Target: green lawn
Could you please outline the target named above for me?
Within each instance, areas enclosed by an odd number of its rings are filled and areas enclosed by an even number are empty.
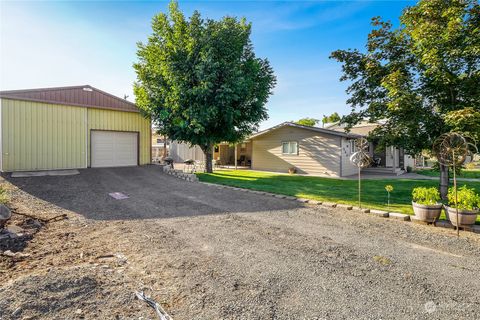
[[[358,185],[356,180],[344,180],[318,177],[278,174],[248,170],[226,171],[221,170],[212,174],[202,173],[198,174],[200,181],[239,187],[304,198],[348,204],[357,205]],[[362,180],[362,202],[363,206],[374,209],[387,209],[387,194],[384,188],[388,183],[393,186],[394,190],[391,194],[391,211],[413,214],[411,203],[411,191],[416,186],[438,186],[438,181],[432,180],[389,179],[382,180]],[[466,184],[480,192],[480,182],[460,182],[459,186]]]
[[[480,169],[465,169],[463,170],[462,170],[458,177],[463,178],[471,178],[480,179]],[[434,177],[439,177],[439,172],[431,169],[425,169],[421,170],[416,170],[415,172],[422,175]],[[452,176],[451,173],[450,176]]]

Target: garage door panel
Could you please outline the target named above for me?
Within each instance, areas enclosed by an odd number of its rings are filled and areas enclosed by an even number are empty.
[[[91,140],[92,148],[92,167],[104,167],[127,166],[134,166],[138,164],[138,133],[132,132],[97,131],[92,131],[92,136]]]

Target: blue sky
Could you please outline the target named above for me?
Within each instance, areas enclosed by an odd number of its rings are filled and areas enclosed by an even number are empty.
[[[128,2],[63,1],[49,2],[0,1],[0,90],[88,84],[121,97],[126,93],[133,102],[132,84],[136,78],[132,66],[136,58],[136,42],[145,40],[150,32],[150,21],[155,14],[166,11],[169,2],[148,1]],[[403,8],[414,3],[410,1],[308,1],[179,1],[181,10],[189,17],[195,9],[200,11],[203,17],[217,19],[227,15],[247,18],[252,24],[252,39],[257,56],[268,58],[276,72],[278,83],[268,104],[270,119],[261,124],[262,129],[285,121],[308,117],[320,118],[335,111],[346,115],[350,109],[346,104],[346,83],[340,83],[341,65],[327,57],[335,49],[363,48],[370,28],[370,19],[374,16],[380,16],[396,24]]]

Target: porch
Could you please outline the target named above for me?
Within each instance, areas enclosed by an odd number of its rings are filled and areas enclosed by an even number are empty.
[[[366,168],[362,169],[362,173],[365,174],[376,175],[374,174],[383,175],[400,175],[405,173],[404,167],[405,167],[404,159],[405,157],[404,152],[402,148],[397,148],[393,146],[388,146],[382,149],[378,148],[378,144],[371,142],[368,150],[370,155],[373,160],[371,166]]]
[[[225,143],[220,144],[214,147],[213,157],[214,161],[214,166],[218,168],[229,168],[236,169],[241,168],[245,169],[251,167],[252,155],[252,144],[248,141],[232,145]]]

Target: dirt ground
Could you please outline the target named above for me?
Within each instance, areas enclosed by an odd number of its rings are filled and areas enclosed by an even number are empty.
[[[473,319],[479,317],[478,304],[480,300],[480,236],[463,232],[459,240],[453,231],[374,217],[345,210],[293,205],[286,201],[258,195],[177,180],[172,177],[153,174],[148,170],[144,172],[166,187],[158,201],[169,199],[169,191],[176,195],[179,187],[185,190],[186,200],[177,204],[185,214],[169,213],[175,206],[160,210],[162,214],[157,217],[146,207],[139,206],[138,219],[127,209],[116,211],[117,207],[99,203],[104,216],[112,209],[110,218],[94,219],[86,204],[88,197],[69,198],[69,191],[53,190],[80,182],[86,176],[47,178],[45,188],[36,180],[0,181],[8,187],[11,198],[9,205],[19,211],[45,220],[66,213],[68,218],[53,222],[40,223],[29,217],[15,215],[10,224],[21,226],[24,231],[21,239],[0,243],[0,251],[10,250],[22,254],[13,257],[0,254],[0,319],[156,319],[153,310],[135,298],[134,292],[143,290],[155,300],[175,319],[398,319],[402,318],[433,319]],[[98,193],[111,189],[106,180],[92,181]],[[230,210],[240,207],[246,196],[250,198],[249,210]],[[112,183],[118,183],[117,179],[126,172],[115,171]],[[105,178],[103,170],[88,179]],[[195,206],[199,206],[201,214],[195,215]]]

